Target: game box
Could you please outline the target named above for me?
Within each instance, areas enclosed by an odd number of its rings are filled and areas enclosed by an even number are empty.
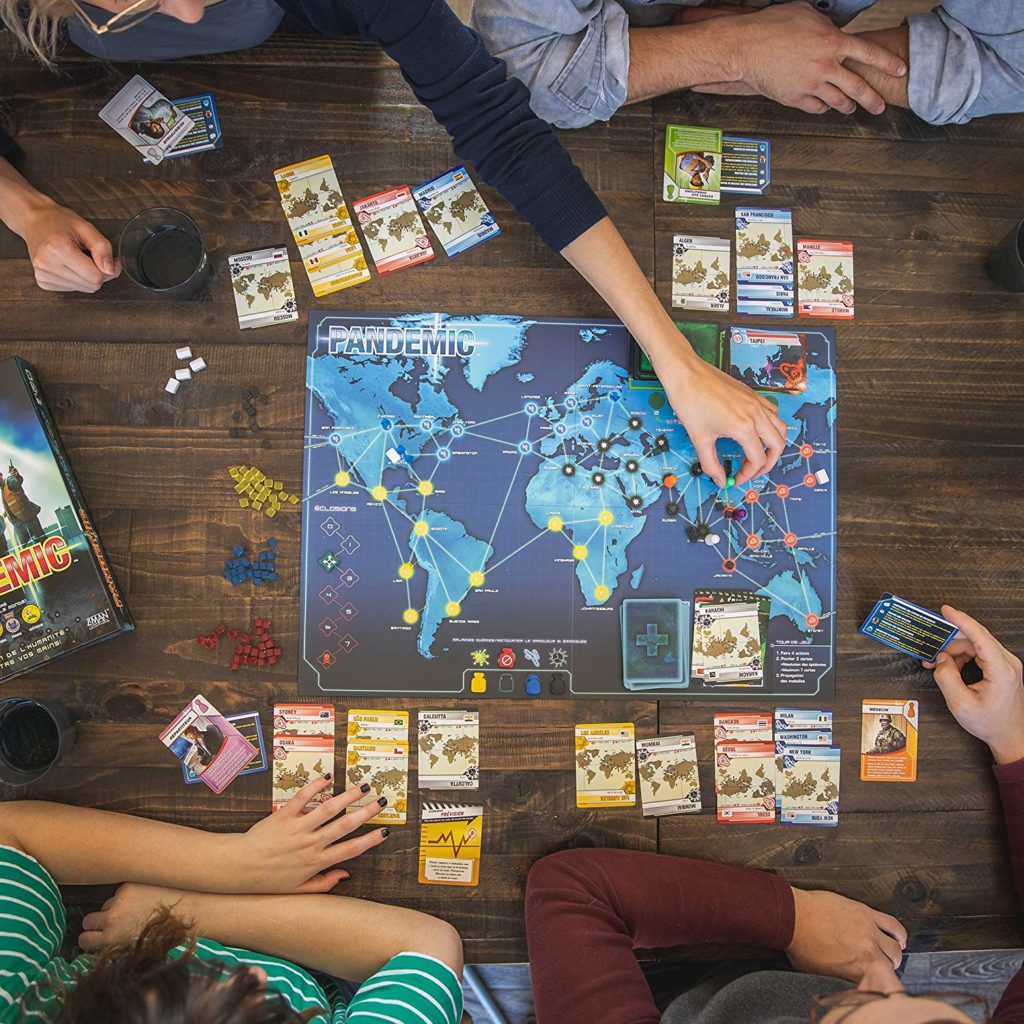
[[[4,681],[90,645],[135,628],[101,546],[92,519],[84,503],[32,366],[16,356],[0,362],[0,681]]]

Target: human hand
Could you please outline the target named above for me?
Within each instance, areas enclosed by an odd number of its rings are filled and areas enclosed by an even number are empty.
[[[843,61],[851,60],[895,77],[906,76],[907,68],[903,60],[883,47],[859,36],[844,32],[805,2],[789,2],[768,7],[744,18],[727,20],[724,31],[735,31],[744,57],[735,78],[759,94],[809,113],[823,113],[830,109],[849,114],[854,112],[858,104],[871,113],[880,114],[886,109],[883,97],[858,74],[843,65]],[[731,92],[733,83],[723,82],[707,87],[698,87],[698,91]]]
[[[76,291],[94,293],[105,283],[117,277],[121,269],[119,261],[114,258],[111,243],[90,223],[71,210],[48,200],[33,205],[32,210],[20,221],[19,230],[26,244],[37,284],[44,290],[61,292]]]
[[[933,662],[922,662],[925,667],[934,669],[934,678],[954,718],[967,732],[987,743],[997,764],[1006,764],[1024,758],[1024,690],[1021,659],[1003,647],[987,629],[967,614],[945,604],[941,610],[943,616],[959,628],[960,633]],[[973,658],[983,673],[983,679],[972,685],[964,684],[961,672],[965,664]]]
[[[770,471],[784,450],[786,443],[786,427],[769,401],[738,381],[699,358],[692,356],[673,361],[672,366],[655,365],[655,370],[673,408],[689,436],[704,471],[721,488],[726,487],[726,475],[716,452],[716,440],[722,437],[732,438],[742,446],[745,456],[741,470],[734,475],[737,486]]]
[[[231,861],[237,882],[232,891],[250,893],[321,893],[329,891],[350,874],[335,865],[351,860],[385,840],[390,830],[377,829],[354,838],[346,838],[381,810],[377,799],[347,815],[344,810],[370,792],[369,785],[355,786],[326,800],[307,812],[303,809],[330,785],[331,775],[326,775],[309,784],[293,796],[284,807],[257,822],[244,834],[227,837],[231,842]]]
[[[908,936],[901,923],[889,915],[876,911],[864,904],[828,891],[807,891],[794,888],[795,918],[793,938],[786,950],[786,955],[795,969],[802,972],[836,977],[856,983],[876,964],[891,964],[893,969],[899,967]]]
[[[119,886],[114,895],[105,902],[100,910],[84,916],[78,943],[82,950],[89,953],[95,953],[119,944],[133,941],[139,936],[149,921],[165,908],[172,911],[180,904],[186,894],[183,890],[129,882]]]

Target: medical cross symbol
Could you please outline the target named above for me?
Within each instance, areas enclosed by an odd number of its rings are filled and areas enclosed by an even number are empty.
[[[646,652],[648,657],[655,657],[658,653],[658,647],[669,644],[669,635],[658,632],[658,626],[654,623],[647,623],[645,633],[637,634],[635,638],[635,645],[641,647],[646,647]]]

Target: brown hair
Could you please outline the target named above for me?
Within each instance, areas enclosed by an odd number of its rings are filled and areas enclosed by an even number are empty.
[[[74,14],[74,8],[68,0],[0,0],[0,21],[21,45],[33,53],[44,65],[52,66],[60,36],[61,20]]]
[[[244,966],[223,974],[213,965],[196,960],[195,939],[188,927],[165,910],[148,923],[137,940],[112,947],[100,954],[94,967],[63,995],[63,1006],[55,1024],[163,1024],[304,1024],[317,1014],[316,1009],[301,1013],[293,1011],[281,995],[267,997],[262,981]],[[168,960],[169,952],[183,944],[186,948],[181,956]]]

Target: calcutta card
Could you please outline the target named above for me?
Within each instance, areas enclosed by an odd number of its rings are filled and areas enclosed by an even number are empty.
[[[353,209],[379,274],[385,274],[434,259],[434,253],[418,210],[408,186],[400,187],[368,196],[354,202]]]
[[[137,74],[101,109],[99,116],[140,152],[145,162],[159,164],[165,157],[193,128],[193,121],[169,100]]]
[[[781,822],[785,824],[800,824],[826,826],[837,826],[839,813],[840,750],[834,747],[810,746],[802,747],[781,741],[777,743],[778,776],[776,781]]]
[[[242,329],[253,328],[298,320],[298,314],[287,250],[282,247],[231,255],[228,261],[239,325]]]
[[[350,739],[347,746],[346,761],[346,782],[349,787],[366,783],[371,786],[371,790],[366,796],[347,808],[348,812],[378,800],[379,797],[386,797],[388,802],[368,823],[386,825],[405,824],[407,819],[408,797],[408,742],[392,740],[356,740]]]
[[[717,800],[717,819],[719,823],[762,823],[775,821],[775,748],[772,742],[725,742],[715,744],[715,788]]]
[[[915,782],[917,777],[919,706],[915,700],[864,700],[862,704],[861,753],[860,777],[862,781],[892,782]]]
[[[633,723],[579,724],[575,728],[576,803],[579,808],[612,807],[626,807],[635,805],[636,783],[636,770]]]
[[[413,190],[413,197],[449,257],[455,256],[484,241],[500,234],[500,229],[464,167],[457,167]]]
[[[342,231],[352,223],[329,155],[325,154],[311,159],[275,170],[274,174],[280,195],[281,203],[297,244],[302,245]]]
[[[474,886],[478,884],[482,842],[482,805],[466,806],[443,803],[424,803],[421,812],[421,819],[418,881],[423,884]]]
[[[272,811],[278,811],[300,790],[311,782],[328,773],[334,773],[334,735],[312,735],[274,734],[273,742]],[[333,785],[330,785],[316,796],[306,807],[308,811],[333,796]]]
[[[684,813],[695,813],[701,811],[701,800],[695,740],[692,735],[677,735],[638,740],[636,744],[637,767],[643,812],[643,816],[659,816]]]
[[[731,242],[727,239],[704,236],[675,235],[673,241],[672,306],[684,308],[711,311],[728,311],[730,296]]]
[[[420,711],[418,718],[418,783],[420,789],[476,789],[479,785],[479,711]]]

